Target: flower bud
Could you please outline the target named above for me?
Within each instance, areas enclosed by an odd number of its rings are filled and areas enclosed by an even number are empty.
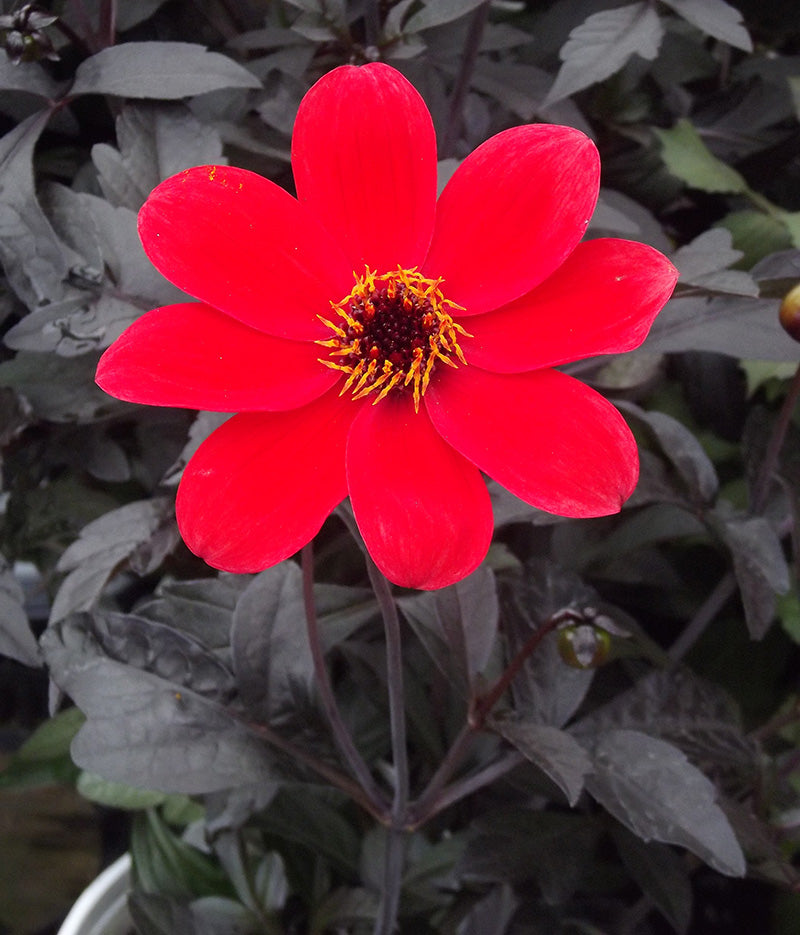
[[[562,660],[571,667],[582,669],[592,668],[602,665],[607,659],[611,644],[611,635],[605,630],[591,623],[568,624],[558,631],[558,647]]]
[[[780,307],[779,316],[780,322],[785,331],[796,341],[800,341],[800,282],[795,287],[788,292],[784,298]]]

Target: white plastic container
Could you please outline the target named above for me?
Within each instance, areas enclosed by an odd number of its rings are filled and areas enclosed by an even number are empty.
[[[58,935],[130,935],[132,925],[127,906],[127,897],[130,887],[131,861],[129,854],[125,854],[103,871],[84,891],[75,903],[58,932]]]

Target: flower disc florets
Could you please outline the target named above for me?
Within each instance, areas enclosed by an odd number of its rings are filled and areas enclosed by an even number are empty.
[[[321,364],[348,374],[341,393],[351,389],[356,400],[376,391],[375,404],[392,392],[411,391],[416,411],[438,361],[456,368],[454,357],[466,364],[458,338],[469,334],[449,314],[462,308],[444,297],[441,290],[441,279],[434,280],[423,277],[416,270],[399,267],[396,271],[379,275],[367,268],[363,276],[356,276],[356,284],[348,296],[332,305],[336,320],[320,319],[333,333],[334,337],[316,342],[330,349],[328,358],[320,358]]]

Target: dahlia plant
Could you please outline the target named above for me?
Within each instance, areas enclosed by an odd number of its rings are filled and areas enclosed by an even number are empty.
[[[743,141],[729,128],[750,91],[750,34],[728,3],[599,3],[588,18],[565,0],[534,11],[462,2],[303,4],[207,12],[207,29],[227,16],[225,54],[170,40],[174,5],[100,3],[101,15],[26,13],[44,53],[0,72],[0,84],[44,102],[0,141],[10,184],[0,191],[0,248],[14,305],[4,321],[5,505],[2,652],[48,673],[52,715],[12,757],[1,786],[59,778],[121,816],[133,864],[128,913],[138,935],[426,935],[708,932],[709,918],[728,912],[734,887],[764,885],[772,909],[797,885],[797,697],[789,676],[798,640],[792,561],[796,531],[798,204],[753,180],[759,127]],[[34,172],[59,171],[60,134],[91,112],[80,101],[93,94],[116,120],[69,177],[34,187]],[[761,117],[769,142],[797,135],[790,81]],[[28,628],[21,582],[45,589],[45,615]],[[698,105],[707,76],[714,75],[713,104]],[[181,28],[202,33],[188,4]],[[727,103],[728,123],[706,124]]]

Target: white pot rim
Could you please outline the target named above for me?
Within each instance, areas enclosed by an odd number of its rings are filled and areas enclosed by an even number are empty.
[[[126,853],[109,866],[85,889],[72,908],[58,932],[58,935],[104,935],[127,931],[130,925],[126,907],[126,900],[130,885],[131,860],[130,855]],[[108,926],[115,922],[117,927],[112,929]]]

